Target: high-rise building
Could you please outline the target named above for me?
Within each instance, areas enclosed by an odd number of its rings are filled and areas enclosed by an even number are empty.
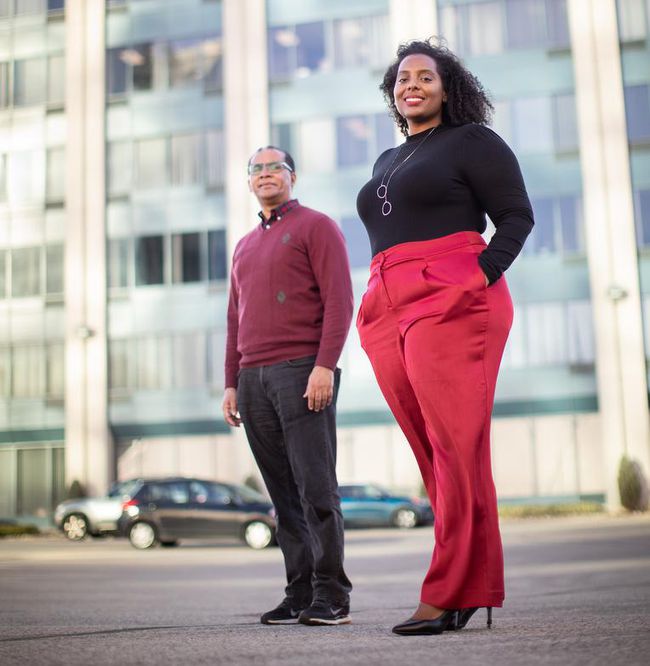
[[[377,86],[400,41],[440,34],[489,90],[495,105],[494,128],[517,153],[535,210],[536,225],[523,253],[507,274],[517,311],[498,386],[493,427],[493,466],[501,499],[595,497],[617,504],[616,474],[621,455],[628,454],[650,473],[647,357],[650,345],[650,0],[0,0],[0,516],[46,515],[74,479],[98,494],[114,479],[146,474],[192,474],[240,482],[255,470],[242,433],[228,431],[221,418],[228,264],[235,242],[257,223],[256,203],[248,191],[245,167],[251,151],[270,142],[290,150],[297,162],[297,197],[339,221],[347,240],[357,303],[364,289],[371,251],[354,203],[378,153],[400,140]],[[339,404],[339,474],[342,479],[371,480],[415,490],[419,484],[415,463],[377,388],[369,364],[352,329],[341,360],[343,374]]]

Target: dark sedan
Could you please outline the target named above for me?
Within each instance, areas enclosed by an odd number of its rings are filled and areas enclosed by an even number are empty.
[[[222,536],[240,537],[249,547],[256,549],[265,548],[274,542],[275,516],[273,506],[263,496],[247,487],[191,478],[142,479],[132,495],[122,506],[123,512],[119,522],[119,531],[127,537],[135,548],[146,549],[159,543],[164,546],[175,546],[181,539],[212,538]]]
[[[338,487],[341,497],[341,505],[343,516],[346,526],[393,526],[401,528],[410,528],[433,522],[433,515],[430,504],[427,499],[393,494],[376,484],[349,484]]]

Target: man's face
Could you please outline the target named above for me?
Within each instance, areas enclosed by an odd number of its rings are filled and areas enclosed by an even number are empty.
[[[285,156],[283,152],[273,149],[265,149],[255,154],[250,163],[249,168],[257,164],[261,171],[249,175],[249,188],[256,196],[260,204],[272,207],[282,204],[290,199],[292,188],[296,178],[295,174],[284,167],[278,169],[277,164],[285,162]],[[268,169],[268,164],[276,166],[272,170]]]

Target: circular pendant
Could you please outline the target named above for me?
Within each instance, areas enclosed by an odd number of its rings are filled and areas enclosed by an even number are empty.
[[[377,191],[377,195],[379,199],[385,199],[387,195],[387,186],[383,184],[382,184],[378,187]]]
[[[382,215],[387,216],[391,213],[392,209],[392,204],[387,200],[386,199],[382,205]]]

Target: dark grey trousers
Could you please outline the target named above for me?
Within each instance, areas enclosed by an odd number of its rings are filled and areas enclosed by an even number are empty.
[[[287,577],[286,596],[298,607],[306,606],[315,599],[339,605],[347,605],[352,586],[343,569],[343,524],[336,475],[336,438],[335,407],[340,379],[340,369],[335,370],[334,398],[331,405],[320,412],[310,411],[303,395],[316,359],[312,356],[256,368],[245,368],[240,371],[237,393],[238,406],[250,445],[277,513],[277,539],[284,557]]]

